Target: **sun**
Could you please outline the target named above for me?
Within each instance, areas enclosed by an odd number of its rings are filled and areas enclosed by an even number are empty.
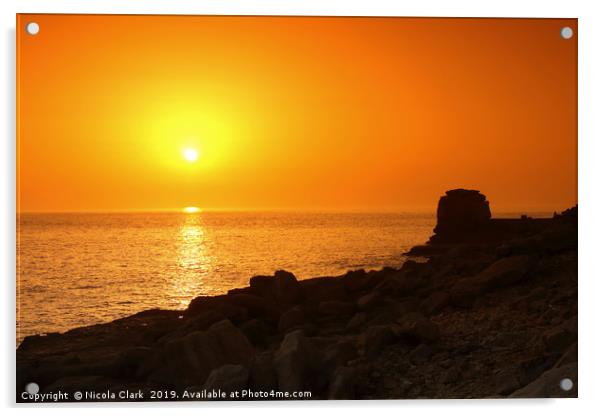
[[[196,162],[199,156],[199,153],[196,149],[192,148],[184,148],[182,152],[182,157],[183,155],[184,159],[191,163]]]
[[[188,206],[190,207],[185,207],[183,210],[183,212],[191,214],[192,213],[196,213],[200,212],[200,208],[192,206]]]

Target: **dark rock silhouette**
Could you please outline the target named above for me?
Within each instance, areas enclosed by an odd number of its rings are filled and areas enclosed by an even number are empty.
[[[407,260],[401,267],[351,271],[343,275],[298,281],[292,273],[280,270],[273,276],[252,276],[249,287],[230,290],[226,295],[194,298],[186,311],[149,310],[104,324],[78,328],[62,333],[26,337],[17,349],[17,401],[26,401],[22,395],[26,384],[35,380],[44,392],[141,390],[146,401],[150,390],[201,391],[205,388],[231,392],[249,388],[255,391],[309,391],[313,399],[457,398],[480,397],[577,397],[577,207],[572,208],[547,219],[491,219],[488,202],[478,191],[454,190],[441,197],[435,234],[427,245],[414,251],[428,258]],[[559,390],[559,380],[569,376],[575,385],[571,391]],[[270,401],[286,396],[257,398]]]
[[[435,235],[450,240],[461,239],[464,234],[478,231],[487,225],[491,217],[491,212],[489,207],[489,203],[484,195],[475,190],[455,189],[446,192],[446,195],[440,198],[437,210],[437,224],[434,230]]]
[[[447,250],[449,245],[495,243],[537,235],[550,226],[552,222],[577,225],[577,207],[565,210],[560,214],[556,214],[551,218],[532,218],[526,215],[522,215],[517,218],[492,218],[489,203],[485,195],[476,190],[456,189],[448,191],[440,198],[437,211],[437,222],[433,234],[426,245],[413,247],[408,254],[417,256],[438,254]]]

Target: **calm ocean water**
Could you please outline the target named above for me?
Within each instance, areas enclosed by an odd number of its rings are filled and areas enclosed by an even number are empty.
[[[22,214],[18,228],[18,267],[17,338],[33,334],[68,330],[74,327],[108,321],[150,308],[185,309],[192,297],[224,293],[230,288],[247,286],[252,275],[269,274],[280,268],[292,271],[299,279],[341,274],[350,269],[364,268],[369,269],[401,265],[405,260],[402,254],[412,246],[425,242],[431,234],[435,222],[434,215],[416,214],[218,213],[210,212],[196,214],[174,213],[128,214]]]

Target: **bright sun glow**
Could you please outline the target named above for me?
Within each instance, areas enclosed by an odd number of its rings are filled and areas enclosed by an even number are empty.
[[[200,212],[200,209],[198,207],[194,207],[190,206],[192,207],[187,207],[182,210],[186,213],[196,213]]]
[[[192,148],[187,148],[182,151],[183,158],[190,162],[194,162],[198,159],[199,155],[197,150]]]

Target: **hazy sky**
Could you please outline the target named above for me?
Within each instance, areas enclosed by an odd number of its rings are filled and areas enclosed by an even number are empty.
[[[86,211],[179,209],[190,205],[209,209],[434,210],[438,199],[446,190],[459,187],[479,189],[488,196],[494,211],[525,210],[560,210],[576,204],[577,158],[577,21],[573,19],[476,19],[112,16],[21,15],[18,20],[18,183],[20,211]],[[30,20],[40,23],[40,34],[31,37],[22,30]],[[559,36],[562,26],[572,26],[576,36],[567,41]],[[198,152],[198,159],[192,163],[182,156],[186,149]]]

